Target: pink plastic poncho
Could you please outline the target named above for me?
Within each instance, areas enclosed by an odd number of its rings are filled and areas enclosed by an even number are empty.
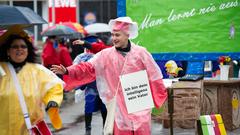
[[[163,104],[167,97],[167,93],[162,80],[162,75],[161,71],[158,66],[155,62],[150,53],[147,52],[145,48],[135,45],[131,42],[131,49],[125,57],[116,50],[115,47],[105,49],[95,55],[90,61],[91,62],[82,63],[78,65],[74,65],[67,68],[69,72],[69,76],[81,80],[83,84],[92,81],[96,78],[97,82],[97,86],[100,96],[104,103],[112,99],[116,92],[119,81],[120,72],[124,72],[121,74],[127,74],[146,69],[148,76],[151,89],[155,106],[159,107]],[[150,129],[145,129],[146,132],[140,132],[147,135],[150,134],[151,128],[151,109],[148,109],[134,113],[128,114],[123,95],[122,90],[120,84],[119,86],[117,96],[117,107],[115,117],[115,122],[118,129],[126,131],[133,131],[138,132],[138,130],[144,130],[143,127],[146,128],[148,127]],[[123,71],[122,70],[124,62],[127,58]]]

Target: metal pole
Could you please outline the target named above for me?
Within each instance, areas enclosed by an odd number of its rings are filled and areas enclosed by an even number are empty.
[[[34,45],[37,45],[38,37],[38,27],[36,24],[34,27]],[[33,2],[34,8],[34,13],[35,11],[38,15],[37,10],[37,0],[34,0]]]
[[[52,8],[51,6],[52,12],[52,16],[51,14],[52,18],[52,24],[55,25],[55,0],[52,0]]]
[[[80,0],[76,0],[76,20],[79,24],[80,22],[80,5],[78,4],[80,4],[79,1]]]
[[[13,6],[13,0],[9,0],[9,5],[12,6]]]
[[[173,120],[174,106],[173,90],[172,86],[168,89],[168,101],[169,99],[168,104],[168,109],[170,120],[170,135],[173,135]]]

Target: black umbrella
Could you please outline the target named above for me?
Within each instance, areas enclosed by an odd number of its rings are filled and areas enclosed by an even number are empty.
[[[50,27],[49,27],[46,29],[41,33],[43,37],[44,36],[62,36],[71,35],[76,34],[74,35],[80,34],[79,32],[72,28],[64,25],[58,24],[55,25]]]
[[[24,7],[16,6],[0,5],[0,26],[1,28],[5,28],[9,26],[19,24],[25,26],[32,25],[48,23],[46,21],[32,10],[30,8]]]

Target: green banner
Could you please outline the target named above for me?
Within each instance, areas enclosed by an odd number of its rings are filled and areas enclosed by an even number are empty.
[[[134,39],[133,41],[138,44],[147,48],[151,53],[168,52],[240,52],[240,0],[202,0],[198,1],[194,0],[126,0],[127,11],[126,12],[127,16],[130,16],[134,21],[138,22],[139,30],[139,34],[138,38]]]

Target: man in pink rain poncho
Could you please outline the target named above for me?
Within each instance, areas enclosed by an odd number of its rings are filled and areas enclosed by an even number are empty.
[[[153,101],[156,107],[160,107],[164,102],[166,100],[167,96],[166,90],[163,83],[161,70],[155,62],[150,53],[143,47],[134,44],[128,39],[133,39],[137,37],[138,33],[138,28],[137,23],[132,21],[130,17],[119,17],[119,18],[110,20],[109,25],[112,31],[112,41],[114,46],[110,48],[105,49],[95,55],[89,62],[85,62],[65,68],[64,66],[55,65],[50,69],[57,74],[67,74],[71,77],[75,79],[80,80],[82,84],[86,83],[91,82],[95,79],[97,80],[97,86],[101,99],[106,105],[116,94],[116,107],[114,119],[114,135],[151,135],[151,109],[147,109],[129,114],[127,110],[122,89],[120,82],[119,76],[143,70],[146,70],[152,94]]]

